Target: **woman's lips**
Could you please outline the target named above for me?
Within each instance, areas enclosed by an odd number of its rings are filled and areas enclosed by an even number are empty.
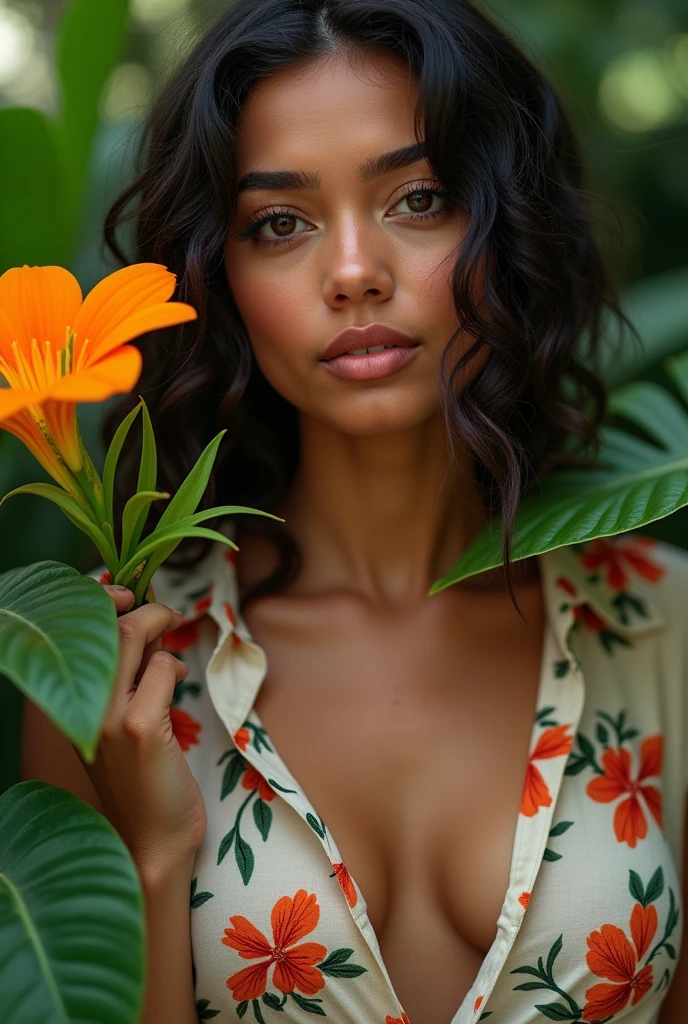
[[[322,364],[334,375],[340,378],[359,381],[385,377],[394,374],[410,363],[416,356],[420,349],[420,343],[409,347],[393,347],[379,352],[360,355],[345,354],[329,360],[321,360]]]

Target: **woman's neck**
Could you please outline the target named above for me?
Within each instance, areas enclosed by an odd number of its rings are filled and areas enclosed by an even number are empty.
[[[302,414],[300,469],[287,499],[279,510],[304,555],[300,586],[312,592],[349,588],[377,603],[400,607],[411,605],[427,594],[430,584],[450,568],[485,524],[472,460],[457,448],[458,466],[450,459],[442,414],[407,431],[360,437],[342,434]]]

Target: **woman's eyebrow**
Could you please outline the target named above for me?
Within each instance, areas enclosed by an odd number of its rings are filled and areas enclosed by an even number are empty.
[[[321,184],[320,176],[316,173],[300,171],[289,171],[285,170],[269,171],[256,170],[247,172],[239,181],[237,192],[265,190],[300,190],[319,189]],[[359,176],[362,182],[366,183],[376,178],[414,163],[427,156],[427,148],[425,142],[420,142],[385,153],[376,157],[369,158],[358,167]]]

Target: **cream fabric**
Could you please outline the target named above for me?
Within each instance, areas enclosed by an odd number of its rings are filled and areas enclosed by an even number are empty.
[[[510,880],[491,946],[473,984],[448,1024],[529,1024],[546,1020],[656,1023],[680,950],[683,913],[681,886],[684,798],[688,779],[686,694],[688,555],[634,534],[540,555],[547,615],[538,691],[521,808],[513,843]],[[360,890],[342,862],[335,840],[261,725],[252,705],[266,671],[266,653],[253,641],[239,612],[233,551],[219,543],[191,573],[159,569],[153,581],[156,599],[185,612],[185,624],[165,636],[165,645],[190,665],[188,678],[177,686],[172,714],[175,732],[204,795],[208,816],[207,836],[197,855],[192,888],[192,932],[199,1019],[285,1024],[324,1016],[339,1024],[408,1024],[391,983]]]

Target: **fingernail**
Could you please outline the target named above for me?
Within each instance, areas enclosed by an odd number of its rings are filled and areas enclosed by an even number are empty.
[[[183,617],[184,616],[184,612],[182,610],[176,609],[172,609],[172,610],[174,613]]]
[[[134,592],[130,590],[130,589],[124,586],[120,585],[114,585],[110,588],[117,592],[130,594]]]

